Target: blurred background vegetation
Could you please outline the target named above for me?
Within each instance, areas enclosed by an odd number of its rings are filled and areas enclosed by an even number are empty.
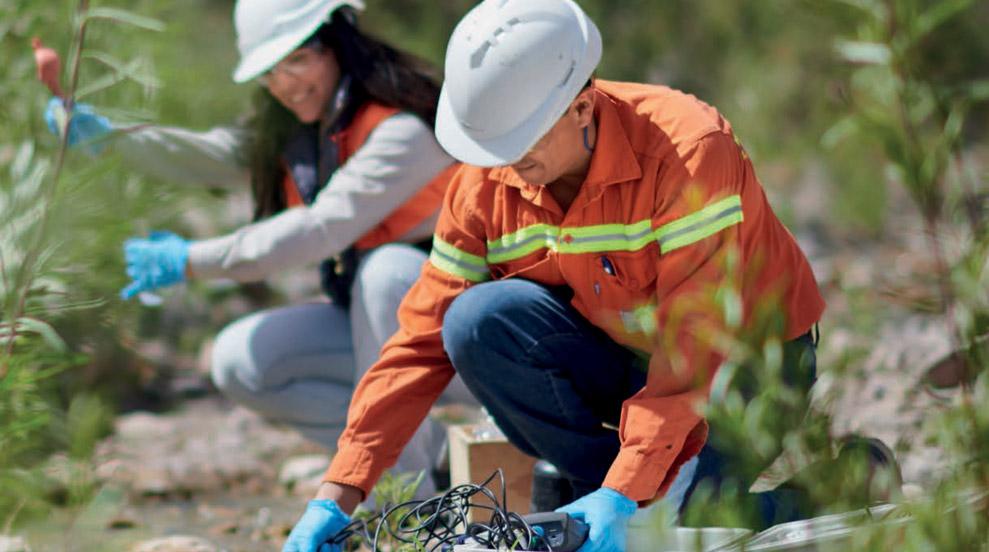
[[[916,216],[916,230],[931,237],[916,254],[938,258],[929,274],[908,274],[905,286],[919,291],[896,296],[896,308],[949,316],[970,370],[984,368],[987,359],[977,339],[987,332],[986,222],[989,110],[989,3],[958,0],[621,0],[584,0],[580,2],[602,29],[605,51],[599,78],[661,83],[683,89],[718,107],[729,118],[752,158],[778,213],[817,256],[883,242],[902,244],[889,221],[905,209]],[[0,527],[53,506],[85,502],[96,489],[84,467],[96,440],[107,433],[114,414],[131,408],[167,406],[160,382],[169,374],[170,361],[149,343],[193,358],[201,341],[231,319],[212,305],[239,292],[234,288],[196,287],[201,293],[168,293],[176,309],[148,309],[116,298],[125,281],[120,244],[128,237],[162,227],[195,237],[247,221],[248,210],[231,211],[229,198],[216,192],[156,182],[127,171],[112,154],[94,158],[72,151],[56,185],[59,141],[47,132],[42,115],[49,94],[35,79],[29,38],[39,36],[66,57],[77,20],[77,1],[5,0],[0,6],[0,224],[4,325],[0,340]],[[93,5],[118,7],[163,22],[163,31],[112,21],[95,21],[87,27],[86,48],[109,53],[128,64],[129,78],[84,99],[115,121],[152,122],[203,129],[244,116],[253,85],[235,86],[229,78],[236,59],[231,0],[135,0],[124,6],[101,0]],[[469,0],[369,0],[363,26],[441,67],[447,37],[458,19],[475,3]],[[837,286],[844,297],[829,316],[828,325],[853,329],[860,345],[876,338],[891,298],[872,282],[844,288],[840,276],[820,273],[824,287]],[[963,486],[989,488],[986,398],[964,401],[942,434],[978,468]],[[104,64],[83,60],[79,82],[91,84],[111,72]],[[54,453],[77,467],[56,483],[45,469]],[[831,361],[854,365],[856,356],[841,353]],[[955,237],[945,249],[941,231]]]

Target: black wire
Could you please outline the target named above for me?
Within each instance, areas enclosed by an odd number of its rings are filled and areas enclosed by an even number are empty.
[[[498,469],[481,484],[465,484],[454,487],[442,494],[425,500],[413,500],[386,507],[382,511],[365,520],[355,520],[342,529],[327,542],[341,545],[357,537],[370,545],[372,552],[380,551],[378,544],[383,534],[399,542],[427,547],[429,552],[448,552],[455,544],[464,544],[469,537],[479,546],[494,549],[502,548],[553,552],[551,548],[520,515],[507,509],[507,487],[502,469]],[[468,521],[470,512],[491,511],[490,519],[485,523]],[[501,499],[487,486],[497,479],[501,487]],[[388,522],[396,513],[404,510],[403,514],[395,520],[395,528]],[[377,524],[372,535],[369,527],[376,520]]]

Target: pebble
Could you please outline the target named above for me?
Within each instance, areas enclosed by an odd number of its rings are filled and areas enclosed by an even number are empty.
[[[198,537],[188,536],[171,536],[146,541],[139,543],[132,548],[132,552],[221,552],[221,549],[209,541]]]
[[[311,454],[289,458],[283,465],[280,471],[278,481],[283,485],[290,488],[294,486],[297,482],[304,481],[323,474],[329,465],[330,461],[330,456],[319,454]]]
[[[22,537],[9,536],[5,535],[0,535],[0,552],[31,552],[30,548]]]

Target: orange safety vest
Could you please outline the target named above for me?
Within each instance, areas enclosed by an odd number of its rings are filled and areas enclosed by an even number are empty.
[[[418,192],[355,242],[354,246],[359,250],[367,250],[397,240],[437,212],[440,206],[447,187],[460,164],[454,164],[441,172]],[[365,142],[374,129],[384,120],[400,112],[397,108],[387,106],[374,102],[367,102],[357,112],[349,126],[330,137],[338,146],[338,162],[341,167]],[[287,207],[304,206],[303,201],[290,171],[286,171],[282,184]]]
[[[683,463],[699,453],[707,437],[707,424],[697,411],[724,357],[710,342],[720,332],[735,331],[770,313],[782,316],[782,338],[789,340],[806,333],[820,317],[825,306],[805,255],[773,212],[744,150],[737,144],[729,123],[713,108],[690,96],[665,87],[595,80],[597,143],[586,178],[566,213],[547,188],[526,184],[511,167],[489,169],[465,166],[454,177],[437,225],[430,261],[399,308],[400,329],[384,347],[379,361],[364,375],[352,398],[346,429],[325,480],[357,486],[366,492],[396,457],[455,372],[443,349],[440,331],[447,308],[461,292],[481,282],[518,277],[549,286],[568,286],[573,292],[572,304],[583,316],[617,342],[650,357],[646,387],[623,403],[619,433],[621,448],[603,484],[643,504],[663,495]]]

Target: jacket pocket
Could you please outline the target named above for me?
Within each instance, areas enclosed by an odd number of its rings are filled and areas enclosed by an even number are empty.
[[[657,276],[656,266],[658,258],[653,248],[646,248],[635,252],[613,252],[597,255],[595,259],[598,272],[602,274],[603,280],[630,292],[653,292]]]

